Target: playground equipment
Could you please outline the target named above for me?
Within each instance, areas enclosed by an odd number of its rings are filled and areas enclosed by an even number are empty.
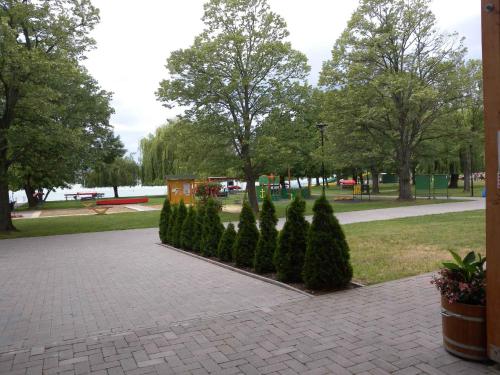
[[[280,184],[279,176],[269,175],[261,175],[259,178],[259,186],[257,190],[257,197],[260,202],[268,195],[269,195],[273,201],[285,199],[294,199],[297,194],[300,194],[302,198],[306,199],[310,198],[310,192],[308,188],[291,188],[286,184]]]
[[[371,200],[370,188],[370,184],[358,184],[353,186],[353,200],[358,199],[363,200],[363,196],[368,196],[368,200]]]
[[[106,214],[107,210],[111,208],[112,207],[108,206],[97,207],[95,202],[90,201],[86,201],[81,203],[89,210],[94,212],[98,215],[102,215]]]
[[[415,175],[415,199],[419,196],[429,198],[427,199],[435,198],[438,196],[446,196],[447,200],[449,197],[448,187],[449,185],[449,175],[438,174],[434,175]]]

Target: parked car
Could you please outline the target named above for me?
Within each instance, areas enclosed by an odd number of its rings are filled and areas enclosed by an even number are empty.
[[[217,197],[227,197],[228,195],[228,188],[223,187],[223,188],[220,189],[217,193]]]

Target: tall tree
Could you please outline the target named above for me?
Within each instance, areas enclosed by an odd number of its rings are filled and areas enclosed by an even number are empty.
[[[79,179],[82,171],[95,164],[98,159],[107,159],[114,146],[112,140],[116,139],[109,124],[109,118],[112,112],[110,105],[110,94],[100,89],[96,82],[85,71],[70,63],[60,67],[58,71],[50,75],[50,88],[53,92],[49,100],[43,96],[47,94],[47,87],[40,88],[36,87],[27,94],[18,106],[19,114],[10,129],[14,136],[9,139],[9,153],[11,162],[9,182],[11,190],[24,189],[28,198],[30,208],[39,202],[32,196],[37,189],[47,189],[48,192],[57,187],[63,188]]]
[[[125,157],[121,158],[116,158],[111,164],[101,163],[93,170],[86,175],[85,186],[90,187],[113,187],[115,199],[119,197],[118,190],[119,186],[135,186],[139,180],[139,169],[137,164],[132,157]]]
[[[144,184],[164,184],[164,175],[183,174],[195,174],[199,176],[224,175],[232,168],[236,166],[237,160],[232,153],[230,144],[207,124],[199,123],[195,124],[185,119],[175,119],[156,129],[155,133],[147,136],[140,141],[140,154],[141,178]]]
[[[332,51],[332,59],[324,63],[319,83],[330,90],[343,90],[346,99],[343,110],[357,112],[358,122],[375,142],[379,139],[390,142],[399,173],[399,199],[408,199],[412,198],[411,185],[411,167],[418,146],[425,140],[444,136],[436,125],[438,119],[454,111],[454,106],[461,98],[457,67],[461,65],[465,51],[461,41],[457,40],[456,35],[442,35],[437,32],[435,18],[428,6],[430,0],[362,0]]]
[[[19,118],[22,112],[20,108],[32,92],[45,93],[32,99],[39,100],[41,104],[52,101],[57,97],[58,89],[50,87],[50,75],[69,63],[77,64],[84,54],[94,43],[88,34],[98,21],[98,13],[89,0],[62,0],[58,1],[42,0],[0,0],[0,232],[14,230],[10,216],[8,190],[9,190],[8,179],[9,169],[14,160],[10,148],[11,140],[17,138],[13,131],[14,123],[23,126]]]
[[[210,118],[210,122],[216,125],[232,144],[234,151],[240,161],[240,166],[246,180],[249,199],[252,208],[256,213],[258,209],[255,185],[257,174],[254,158],[254,144],[258,137],[258,131],[267,115],[274,109],[283,107],[300,96],[308,69],[305,55],[292,49],[291,44],[285,40],[289,36],[284,19],[270,10],[266,0],[211,0],[205,6],[203,20],[205,27],[204,31],[196,37],[193,45],[189,48],[173,52],[167,61],[167,67],[171,78],[161,82],[157,97],[168,106],[175,104],[189,107],[186,113],[190,117],[198,119]]]

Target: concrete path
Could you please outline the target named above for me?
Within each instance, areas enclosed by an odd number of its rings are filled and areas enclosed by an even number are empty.
[[[370,210],[347,212],[335,214],[337,217],[341,224],[347,224],[371,221],[384,220],[430,215],[447,213],[471,211],[485,209],[485,201],[482,197],[477,199],[462,202],[422,205],[391,208]]]
[[[423,205],[367,210],[337,213],[335,215],[341,224],[346,224],[403,218],[430,215],[447,213],[473,211],[485,208],[485,201],[482,197],[472,200],[461,202]],[[277,227],[281,230],[286,220],[285,218],[279,218]],[[306,220],[312,222],[312,216],[306,216]]]
[[[160,209],[152,207],[138,204],[133,204],[131,205],[127,205],[123,206],[125,207],[132,210],[141,212],[152,211],[157,211]]]
[[[422,276],[311,298],[295,295],[265,283],[226,271],[218,267],[152,244],[137,246],[134,238],[155,234],[150,231],[127,231],[112,239],[120,244],[108,250],[111,244],[102,238],[62,236],[58,252],[43,243],[36,249],[22,246],[0,254],[10,264],[27,264],[22,277],[13,278],[12,285],[21,282],[16,291],[9,283],[7,292],[2,289],[2,298],[12,299],[1,303],[1,316],[9,316],[8,332],[12,325],[23,329],[23,344],[16,350],[0,352],[0,374],[130,374],[333,374],[337,375],[430,374],[453,375],[500,374],[493,366],[459,360],[445,352],[442,347],[439,295],[430,284],[430,275]],[[33,340],[33,335],[47,328],[54,334],[64,333],[59,340]],[[90,325],[117,327],[113,331],[91,332],[74,329]],[[130,317],[130,325],[122,328],[121,317]],[[36,265],[36,259],[44,259],[47,252],[48,260]],[[83,242],[85,246],[72,247],[73,242]],[[167,323],[162,317],[170,314],[171,323]],[[193,319],[193,309],[201,314]],[[7,283],[2,271],[2,286]],[[158,324],[152,324],[151,319],[159,319]]]

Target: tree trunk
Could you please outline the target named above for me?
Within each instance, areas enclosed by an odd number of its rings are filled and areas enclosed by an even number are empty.
[[[118,186],[113,186],[114,196],[115,198],[119,198],[118,191]]]
[[[3,106],[3,114],[0,120],[0,233],[3,233],[15,230],[12,221],[10,210],[8,177],[9,163],[7,156],[8,142],[7,137],[7,133],[14,119],[14,110],[19,99],[19,91],[11,87],[6,87],[4,82],[4,94],[1,99],[5,99]]]
[[[448,187],[451,188],[458,188],[458,184],[459,176],[453,163],[451,163],[449,167],[450,169],[450,182]]]
[[[309,194],[311,194],[312,180],[312,179],[309,175],[307,178],[308,184],[307,189],[308,187]]]
[[[377,194],[380,192],[379,187],[379,173],[377,169],[373,168],[372,167],[370,171],[372,178],[372,193]]]
[[[284,189],[286,188],[285,176],[281,175],[279,177],[279,183],[281,188]]]
[[[321,185],[319,176],[316,176],[316,186],[320,186]]]
[[[257,198],[257,196],[255,184],[255,177],[251,176],[246,176],[246,190],[247,192],[250,205],[255,214],[258,214],[259,210]]]
[[[458,184],[459,176],[457,173],[453,173],[450,175],[450,179],[449,188],[458,188]]]
[[[297,182],[300,190],[302,187],[300,182],[300,178],[299,177],[295,178],[297,179]]]
[[[0,159],[0,233],[3,233],[15,230],[15,228],[13,225],[10,212],[9,197],[9,191],[7,177],[7,168],[5,164],[1,162],[4,161]]]
[[[399,179],[399,198],[397,199],[404,200],[409,200],[413,198],[411,186],[412,179],[411,181],[410,164],[409,156],[405,153],[399,159],[399,173],[398,171]]]
[[[52,191],[52,188],[50,188],[46,191],[48,192],[44,195],[43,202],[46,202],[49,195]]]
[[[33,208],[37,206],[39,202],[36,195],[36,191],[33,187],[29,185],[25,185],[24,188],[24,190],[28,200],[28,206],[29,208]]]

